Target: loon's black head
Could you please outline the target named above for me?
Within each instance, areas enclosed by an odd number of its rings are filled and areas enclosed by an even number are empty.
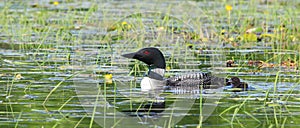
[[[240,79],[237,77],[233,77],[231,78],[232,84],[240,84]]]
[[[165,63],[165,59],[162,53],[159,49],[151,47],[147,48],[144,48],[139,50],[139,51],[131,53],[121,55],[123,56],[123,57],[135,59],[139,60],[145,63],[149,66],[153,66],[157,68],[160,68],[165,69],[166,65]]]

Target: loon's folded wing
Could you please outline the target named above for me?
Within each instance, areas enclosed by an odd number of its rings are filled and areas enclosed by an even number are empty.
[[[169,86],[186,86],[184,87],[191,86],[201,86],[206,89],[206,88],[210,88],[213,86],[207,86],[210,85],[214,85],[220,87],[225,85],[227,80],[227,79],[214,76],[208,73],[198,72],[200,73],[195,73],[182,75],[169,78],[166,81],[166,85]]]

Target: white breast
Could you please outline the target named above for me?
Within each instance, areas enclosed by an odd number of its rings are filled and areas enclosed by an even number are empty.
[[[141,82],[141,91],[145,91],[156,90],[156,89],[161,90],[163,89],[164,83],[162,80],[158,80],[147,77],[144,77]]]

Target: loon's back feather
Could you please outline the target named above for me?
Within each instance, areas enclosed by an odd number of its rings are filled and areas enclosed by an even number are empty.
[[[187,74],[171,77],[167,79],[167,85],[169,86],[173,86],[190,85],[197,85],[202,84],[210,78],[210,75],[208,73],[204,73],[201,72],[197,73]]]
[[[205,86],[208,85],[218,85],[223,86],[228,80],[226,79],[214,76],[208,73],[198,72],[200,73],[196,73],[181,75],[169,78],[166,81],[166,85],[169,86],[202,86],[204,88],[212,88],[209,86]]]

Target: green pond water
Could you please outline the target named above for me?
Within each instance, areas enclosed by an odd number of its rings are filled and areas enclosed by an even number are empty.
[[[0,128],[44,128],[133,127],[176,127],[180,128],[207,127],[235,127],[256,128],[267,127],[300,127],[300,110],[299,37],[299,32],[295,28],[299,28],[299,1],[280,1],[272,2],[250,0],[242,1],[176,1],[117,1],[75,1],[71,0],[55,1],[48,0],[34,1],[0,1]],[[238,76],[252,88],[248,91],[234,92],[228,87],[214,89],[206,89],[187,94],[183,91],[174,92],[148,93],[140,92],[140,82],[147,70],[147,66],[141,62],[121,57],[121,54],[132,52],[144,47],[158,47],[165,55],[167,66],[166,77],[196,72],[210,72],[214,75],[226,77]],[[260,32],[254,32],[255,40],[244,36],[242,32],[249,30],[247,26],[258,27],[265,23],[270,31]],[[278,33],[278,29],[285,23],[286,35]],[[228,60],[234,60],[233,67],[225,67]],[[232,5],[234,9],[230,12],[226,11],[225,5]],[[275,36],[263,37],[261,33],[270,34]],[[136,112],[146,108],[144,112]]]

